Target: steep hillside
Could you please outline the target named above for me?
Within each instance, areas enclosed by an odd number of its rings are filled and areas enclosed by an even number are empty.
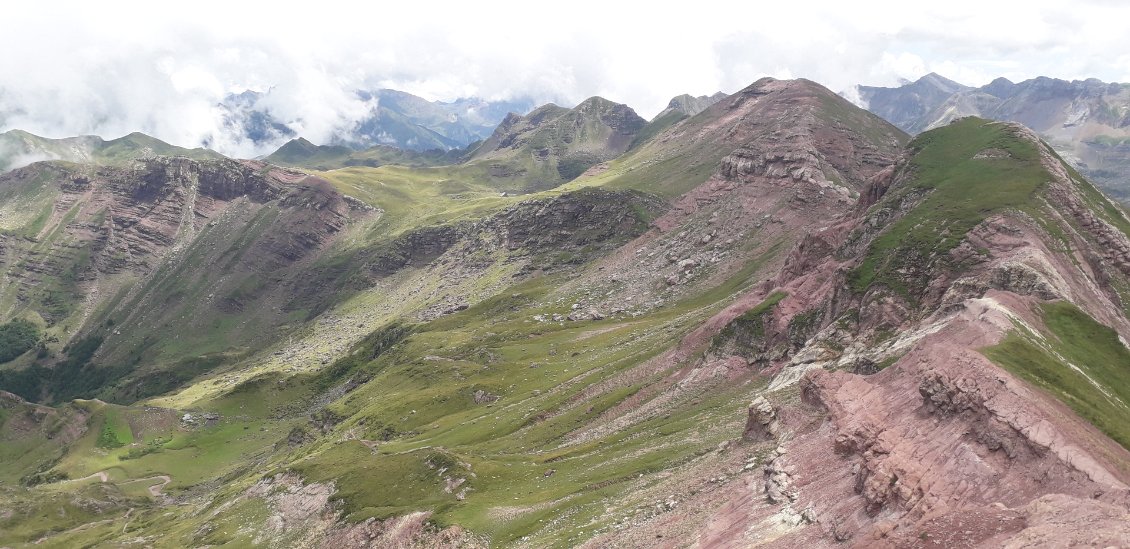
[[[195,161],[185,158],[154,157],[125,167],[94,167],[55,162],[35,164],[0,177],[0,195],[4,199],[2,255],[6,277],[0,291],[5,317],[30,320],[32,345],[16,348],[0,371],[0,385],[30,399],[53,401],[95,396],[127,401],[163,392],[210,370],[261,358],[263,349],[301,332],[326,309],[361,294],[371,311],[381,301],[395,311],[401,306],[442,310],[465,304],[466,292],[481,292],[499,282],[476,278],[505,258],[509,271],[537,262],[529,271],[539,272],[578,262],[619,241],[611,226],[631,234],[632,221],[658,206],[631,194],[583,192],[510,210],[494,190],[410,179],[399,183],[381,175],[374,193],[354,186],[355,174],[345,170],[326,180],[252,161]],[[469,288],[450,282],[454,272],[435,271],[398,279],[408,293],[448,276],[448,285],[421,296],[393,295],[386,284],[406,267],[445,254],[478,254],[463,269]],[[271,355],[300,361],[302,369],[324,364],[349,344],[306,343],[300,335],[298,347]],[[570,215],[544,232],[569,229],[567,239],[535,230],[553,219],[526,220],[533,206],[550,212],[563,207]],[[491,252],[475,241],[481,232],[507,234],[508,243]],[[334,185],[374,202],[378,208],[341,194]],[[598,204],[606,195],[622,197],[612,208]],[[606,218],[589,218],[588,209]],[[437,225],[427,226],[427,211]],[[574,252],[569,239],[580,241]]]
[[[0,302],[5,318],[27,318],[44,331],[44,345],[31,363],[0,371],[4,387],[29,398],[63,399],[120,390],[119,398],[160,393],[223,361],[229,352],[237,355],[277,337],[274,331],[290,321],[278,308],[297,313],[293,284],[299,284],[309,263],[345,229],[352,218],[364,218],[372,209],[343,198],[326,181],[252,162],[196,161],[187,158],[153,157],[123,167],[60,163],[40,163],[0,176],[2,200],[0,258],[6,276],[0,287]],[[121,378],[130,378],[129,388],[113,386]]]
[[[632,122],[615,104],[591,102],[604,119],[550,106],[508,120],[465,167],[351,167],[309,176],[253,163],[273,187],[296,193],[305,186],[356,197],[337,231],[307,263],[269,266],[273,277],[254,297],[220,333],[255,331],[254,319],[287,317],[268,342],[244,342],[245,353],[132,406],[80,399],[51,409],[0,394],[0,436],[10,442],[0,474],[0,545],[63,547],[133,542],[178,546],[632,547],[1116,546],[1130,535],[1130,453],[1127,449],[1130,219],[1023,126],[968,118],[909,139],[902,132],[813,82],[763,79],[554,188],[521,196],[499,196],[506,184],[475,171],[485,164],[524,161],[541,147],[565,155],[579,142],[609,144],[612,113]],[[227,285],[227,273],[260,264],[218,254],[194,255],[200,279]],[[65,164],[36,164],[0,188],[34,189],[32,169],[71,169]],[[122,338],[144,336],[145,324],[113,318]],[[282,241],[313,228],[278,226],[262,232]],[[146,301],[116,309],[139,317],[163,309]],[[182,332],[157,334],[161,342],[192,337],[194,323]],[[282,211],[278,220],[305,219],[305,210]],[[186,291],[182,302],[211,300]],[[24,327],[6,329],[18,344]]]

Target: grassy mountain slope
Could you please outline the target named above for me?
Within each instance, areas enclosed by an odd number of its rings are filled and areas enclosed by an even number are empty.
[[[136,132],[117,139],[105,140],[95,136],[84,136],[60,139],[43,138],[20,130],[12,130],[0,134],[0,173],[38,161],[55,160],[106,165],[121,165],[133,160],[155,155],[182,156],[197,159],[218,159],[221,155],[206,149],[186,149],[167,144],[155,138]]]
[[[1127,392],[1130,360],[1130,351],[1119,339],[1118,333],[1096,321],[1076,306],[1065,302],[1054,302],[1041,306],[1041,316],[1048,333],[1044,334],[1018,330],[1001,343],[984,351],[992,360],[1057,397],[1121,445],[1130,449],[1130,432],[1126,428],[1130,412],[1126,405],[1130,398]]]
[[[864,261],[855,275],[855,287],[863,289],[881,279],[890,286],[903,289],[906,283],[892,278],[914,267],[928,272],[935,268],[930,262],[949,263],[947,254],[965,240],[967,233],[990,216],[1008,209],[1031,210],[1038,206],[1037,193],[1050,177],[1041,165],[1036,145],[1015,138],[1008,126],[986,124],[985,120],[970,117],[959,121],[942,131],[925,134],[908,145],[915,155],[903,169],[914,180],[884,198],[888,201],[910,201],[925,195],[911,214],[900,218],[872,243]],[[921,287],[904,289],[909,292],[920,291]],[[917,281],[919,286],[928,281]]]
[[[934,281],[929,278],[942,269],[962,270],[969,262],[955,259],[971,231],[993,216],[1018,212],[1027,216],[1052,238],[1054,245],[1072,249],[1071,232],[1077,220],[1063,219],[1049,211],[1049,205],[1058,203],[1064,190],[1051,185],[1054,169],[1072,182],[1072,190],[1088,213],[1085,228],[1091,230],[1091,219],[1116,233],[1130,230],[1124,209],[1110,200],[1020,127],[968,117],[914,139],[908,146],[913,155],[893,177],[904,180],[875,207],[878,215],[909,211],[888,221],[883,233],[870,242],[862,263],[852,274],[853,285],[861,290],[877,283],[907,296],[921,295]],[[1117,243],[1114,249],[1099,252],[1110,260],[1115,273],[1125,267]],[[1116,283],[1113,287],[1120,296],[1126,291]],[[1082,233],[1093,240],[1099,237],[1086,232]]]
[[[860,262],[847,278],[855,291],[866,295],[865,301],[900,300],[913,309],[928,311],[983,288],[1037,296],[1043,301],[1013,317],[1016,328],[998,343],[982,351],[996,363],[1054,395],[1120,444],[1130,447],[1120,419],[1130,407],[1120,380],[1127,375],[1125,335],[1130,299],[1130,263],[1123,258],[1130,242],[1130,221],[1124,209],[1106,197],[1062,161],[1049,147],[1024,127],[970,117],[922,134],[909,144],[910,157],[893,176],[891,188],[869,211],[872,225],[852,235],[868,241]],[[1020,254],[1002,261],[986,228],[1040,240],[1047,250],[1042,260]],[[1077,288],[1077,284],[1090,285],[1089,292]]]

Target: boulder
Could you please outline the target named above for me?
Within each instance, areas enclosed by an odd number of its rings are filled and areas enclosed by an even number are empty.
[[[759,396],[750,404],[747,422],[743,436],[746,441],[757,442],[776,438],[779,430],[779,423],[776,410],[764,396]]]

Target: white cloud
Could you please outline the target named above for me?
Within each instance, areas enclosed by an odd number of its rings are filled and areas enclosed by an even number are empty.
[[[897,55],[884,51],[879,63],[871,71],[872,75],[883,78],[893,75],[901,79],[911,80],[928,72],[926,63],[920,56],[907,52],[903,52]]]
[[[933,71],[973,86],[1001,75],[1017,81],[1039,75],[1130,80],[1130,35],[1124,31],[1130,8],[1121,2],[1094,0],[1065,4],[1044,0],[1020,3],[960,0],[922,5],[905,2],[819,2],[799,0],[782,4],[705,0],[677,7],[582,0],[541,8],[525,2],[455,2],[361,3],[327,0],[315,3],[202,1],[167,10],[152,2],[102,2],[22,3],[5,7],[6,28],[0,40],[0,129],[19,128],[53,137],[95,132],[108,138],[139,130],[180,145],[194,146],[206,140],[225,153],[249,156],[266,152],[222,130],[222,115],[213,107],[228,93],[245,89],[272,90],[263,105],[314,142],[322,141],[372,108],[353,94],[354,89],[392,87],[437,100],[473,95],[496,99],[524,96],[568,105],[595,94],[630,104],[647,118],[662,109],[673,94],[736,91],[763,75],[812,78],[839,92],[856,84],[889,85]]]
[[[40,161],[53,160],[59,159],[55,155],[45,152],[34,152],[26,153],[12,150],[6,145],[0,143],[0,171],[14,170]]]

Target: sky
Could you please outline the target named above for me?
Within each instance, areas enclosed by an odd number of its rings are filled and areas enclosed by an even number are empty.
[[[315,143],[324,142],[365,115],[372,106],[355,96],[358,89],[396,88],[436,101],[475,96],[491,99],[526,98],[569,106],[596,94],[631,106],[646,119],[656,115],[675,94],[733,93],[762,76],[810,78],[836,91],[849,91],[855,84],[893,85],[934,72],[969,85],[982,85],[1001,75],[1015,81],[1042,75],[1069,79],[1086,78],[1130,82],[1130,3],[1118,0],[889,2],[777,2],[700,0],[675,4],[574,0],[554,3],[469,1],[355,2],[224,1],[148,2],[21,2],[6,6],[0,47],[0,130],[18,128],[50,138],[93,133],[110,139],[138,130],[185,147],[207,142],[224,154],[252,157],[269,151],[225,130],[218,104],[226,95],[249,89],[270,92],[263,106]]]

